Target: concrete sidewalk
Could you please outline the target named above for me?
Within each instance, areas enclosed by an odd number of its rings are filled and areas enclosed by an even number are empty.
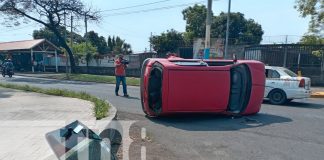
[[[8,89],[0,88],[0,125],[1,129],[0,136],[0,159],[13,160],[23,159],[26,160],[45,160],[56,159],[45,138],[45,134],[56,129],[60,128],[73,121],[78,120],[88,125],[96,122],[93,112],[93,104],[90,102],[77,99],[68,98],[51,96],[40,94],[19,91]]]
[[[311,97],[314,98],[324,98],[324,87],[311,87],[312,93]]]

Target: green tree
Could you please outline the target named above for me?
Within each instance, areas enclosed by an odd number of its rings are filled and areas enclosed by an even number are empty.
[[[71,14],[76,18],[73,20],[82,20],[85,16],[92,17],[91,20],[99,20],[98,12],[93,11],[92,9],[88,9],[86,5],[80,0],[0,0],[0,15],[5,19],[4,23],[8,25],[12,23],[15,27],[23,22],[27,23],[31,21],[37,22],[52,31],[56,36],[60,44],[67,52],[69,54],[72,73],[75,71],[75,62],[73,54],[64,37],[60,30],[63,20],[63,16],[67,13]]]
[[[253,20],[251,19],[246,19],[244,18],[244,14],[238,12],[236,13],[231,13],[230,15],[229,38],[229,43],[232,44],[258,44],[262,41],[262,37],[264,33],[261,26]],[[214,16],[213,19],[211,31],[211,36],[215,38],[224,38],[226,37],[227,17],[227,13],[226,13],[221,12],[219,16]]]
[[[59,41],[59,40],[55,34],[51,30],[46,27],[45,27],[38,30],[34,30],[33,33],[33,38],[36,39],[46,39],[52,43],[59,47],[63,47]],[[80,35],[74,32],[73,33],[73,41],[76,43],[80,43],[85,42],[85,39]],[[67,38],[68,36],[67,40],[70,41],[69,37],[71,36],[71,32],[70,32],[67,30],[65,30]],[[64,31],[65,27],[60,27],[60,34],[64,35]]]
[[[159,53],[175,52],[177,51],[179,47],[183,46],[185,43],[183,33],[178,32],[173,29],[172,29],[165,32],[160,35],[152,36],[150,39],[150,41],[153,46],[154,50],[158,52]]]
[[[324,38],[316,35],[305,35],[305,37],[304,35],[300,41],[301,44],[318,45],[324,45]]]
[[[33,38],[36,39],[45,39],[49,41],[58,47],[62,47],[61,46],[58,39],[53,32],[46,28],[42,28],[39,30],[34,30],[32,36],[33,34]]]
[[[231,44],[258,44],[262,41],[262,37],[264,33],[260,24],[256,23],[253,19],[245,19],[244,14],[237,12],[239,13],[230,13],[230,26],[229,30],[231,35],[229,35]],[[186,8],[183,12],[184,20],[186,20],[186,33],[184,33],[185,41],[191,41],[195,38],[201,38],[205,37],[206,22],[206,14],[207,10],[206,6],[202,5],[194,5],[196,6]],[[222,12],[217,16],[213,16],[212,20],[211,37],[214,38],[225,38],[227,22],[227,14]]]
[[[295,7],[300,13],[302,17],[305,17],[310,16],[311,18],[311,20],[309,24],[309,31],[312,33],[323,36],[324,34],[324,0],[296,0],[296,4]]]
[[[131,45],[127,43],[124,43],[122,46],[122,52],[128,55],[128,54],[132,54],[133,52],[131,48]]]
[[[104,54],[108,53],[108,48],[107,43],[104,37],[102,36],[99,37],[98,33],[94,32],[95,31],[91,31],[89,32],[83,37],[87,40],[94,46],[96,47],[99,54]]]
[[[122,40],[119,36],[115,37],[114,35],[112,39],[111,36],[108,36],[108,47],[111,52],[115,54],[131,54],[133,52],[131,48],[131,45],[125,42],[125,40]]]
[[[89,64],[94,57],[94,56],[97,52],[97,48],[92,45],[88,43],[88,44],[84,42],[83,42],[79,44],[74,44],[72,47],[73,50],[75,55],[78,59],[84,58],[86,60],[86,64],[88,68]]]
[[[107,40],[108,50],[111,52],[113,49],[113,45],[111,36],[108,36],[108,42]]]
[[[116,46],[116,41],[115,36],[113,36],[112,41],[112,45],[113,47]],[[112,49],[113,51],[113,48]]]
[[[206,20],[207,10],[206,6],[202,5],[197,5],[197,4],[192,7],[191,6],[182,11],[183,17],[183,18],[186,22],[186,30],[188,38],[191,39],[189,38],[205,37],[206,29]]]
[[[299,43],[301,44],[316,45],[324,45],[324,38],[317,35],[305,35],[300,41]],[[316,50],[312,52],[313,55],[319,58],[322,58],[324,54],[324,50],[322,49],[320,50]]]

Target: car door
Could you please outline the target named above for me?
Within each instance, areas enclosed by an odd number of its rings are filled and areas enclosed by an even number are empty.
[[[271,68],[267,68],[269,69],[266,69],[266,81],[265,92],[264,97],[267,97],[270,91],[275,88],[280,88],[282,85],[282,81],[280,80],[280,76],[279,72],[278,72],[275,70]]]

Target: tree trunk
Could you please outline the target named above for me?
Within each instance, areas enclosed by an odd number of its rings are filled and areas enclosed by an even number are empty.
[[[67,44],[65,40],[61,35],[59,31],[55,29],[51,29],[57,37],[59,40],[60,45],[68,52],[69,57],[70,61],[71,71],[73,73],[75,73],[75,60],[72,52],[70,48]]]
[[[86,65],[87,74],[89,74],[89,61],[86,62],[87,64],[86,63],[87,67]]]
[[[76,64],[75,66],[75,60],[72,52],[70,48],[66,43],[64,40],[63,44],[60,40],[60,44],[61,44],[63,48],[65,48],[69,55],[70,64],[71,68],[71,72],[74,73],[75,73],[75,68]]]

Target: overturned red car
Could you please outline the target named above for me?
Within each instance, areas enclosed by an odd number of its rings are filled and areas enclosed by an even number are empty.
[[[188,113],[192,112],[213,113],[218,113],[230,115],[245,115],[254,114],[259,112],[263,98],[265,86],[265,67],[263,63],[257,61],[245,60],[211,60],[189,59],[184,59],[176,57],[172,57],[165,59],[149,59],[145,60],[142,66],[141,79],[141,96],[142,108],[146,115],[153,117],[174,113]]]

